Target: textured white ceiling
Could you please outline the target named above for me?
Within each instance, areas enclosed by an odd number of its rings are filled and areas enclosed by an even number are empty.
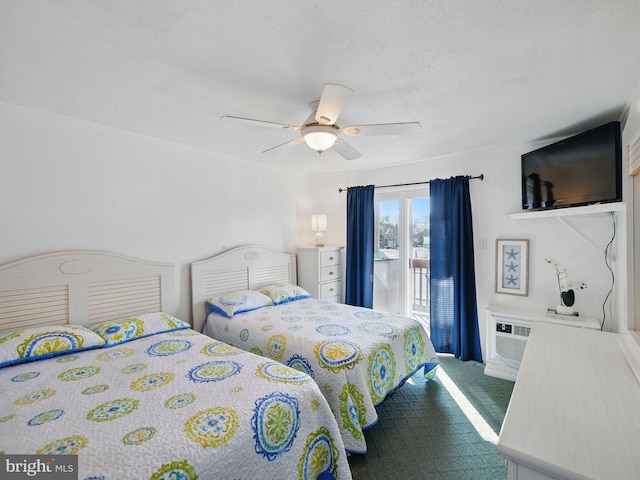
[[[259,1],[165,0],[0,0],[0,100],[84,119],[304,173],[359,170],[568,135],[620,117],[640,76],[640,0],[462,0],[345,1],[263,0]],[[261,151],[294,138],[298,133],[220,121],[221,115],[234,115],[298,125],[310,114],[309,103],[318,99],[325,83],[343,83],[355,91],[339,120],[339,125],[420,121],[421,133],[408,136],[346,138],[363,156],[348,162],[331,150],[320,156],[304,145],[265,155]]]

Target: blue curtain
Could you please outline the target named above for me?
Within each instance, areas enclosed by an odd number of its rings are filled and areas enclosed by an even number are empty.
[[[347,189],[347,231],[345,303],[351,305],[372,308],[373,302],[373,282],[375,223],[374,200],[374,185],[351,187]]]
[[[440,179],[430,181],[430,198],[431,202],[430,221],[430,277],[431,316],[430,320],[431,340],[437,352],[450,353],[464,361],[469,360],[482,361],[477,313],[471,204],[469,192],[469,178],[460,176],[444,180]]]

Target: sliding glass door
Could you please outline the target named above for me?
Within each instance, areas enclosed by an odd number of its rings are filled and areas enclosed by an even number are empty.
[[[403,315],[411,316],[415,314],[428,317],[429,307],[429,200],[426,187],[417,190],[398,192],[376,192],[375,203],[376,222],[378,226],[374,259],[374,292],[373,309],[399,313]]]

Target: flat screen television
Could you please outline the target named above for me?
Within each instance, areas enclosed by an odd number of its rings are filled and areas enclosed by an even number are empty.
[[[622,156],[620,126],[620,122],[612,122],[527,153],[521,156],[522,188],[522,205],[524,210],[541,210],[622,201]]]

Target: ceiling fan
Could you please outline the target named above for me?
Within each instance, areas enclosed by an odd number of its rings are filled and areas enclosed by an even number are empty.
[[[300,131],[301,136],[293,140],[275,146],[263,151],[265,153],[278,149],[295,145],[304,142],[311,148],[320,154],[331,148],[347,160],[354,160],[362,155],[338,136],[340,132],[350,136],[391,135],[397,135],[414,133],[419,131],[421,127],[419,122],[390,123],[386,124],[353,125],[340,128],[336,123],[344,105],[354,91],[343,85],[329,83],[324,86],[320,100],[311,103],[312,112],[302,125],[297,126],[233,116],[222,116],[221,119],[240,122],[247,124],[290,130]]]

